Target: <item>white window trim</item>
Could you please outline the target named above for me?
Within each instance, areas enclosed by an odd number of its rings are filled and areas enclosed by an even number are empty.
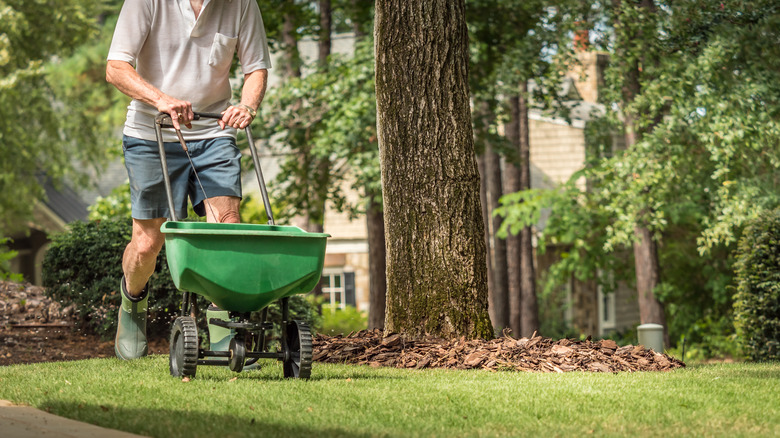
[[[615,291],[608,293],[604,293],[601,286],[599,284],[597,295],[599,330],[599,334],[603,336],[609,331],[614,330],[616,326]]]
[[[330,286],[323,285],[322,290],[323,295],[328,294],[330,299],[328,303],[323,303],[331,306],[331,310],[335,312],[335,309],[345,309],[346,305],[346,296],[345,277],[343,268],[328,268],[323,270],[322,277],[334,277],[336,276],[340,277],[340,287]],[[330,281],[329,284],[333,284],[336,282]],[[338,296],[338,303],[337,300],[337,294]]]

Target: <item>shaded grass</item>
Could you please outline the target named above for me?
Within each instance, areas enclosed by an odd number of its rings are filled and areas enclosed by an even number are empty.
[[[375,369],[358,366],[316,364],[310,381],[285,380],[279,362],[266,362],[262,370],[236,374],[222,368],[198,367],[198,376],[188,383],[168,376],[167,356],[155,356],[131,362],[108,359],[0,367],[0,398],[30,405],[73,419],[148,436],[227,437],[266,436],[401,437],[461,436],[465,437],[598,435],[603,436],[649,435],[720,436],[780,436],[780,363],[707,365],[665,373],[600,374],[588,373],[550,374],[476,371]]]

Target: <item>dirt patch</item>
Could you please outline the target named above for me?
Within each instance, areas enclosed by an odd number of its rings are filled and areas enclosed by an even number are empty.
[[[475,369],[553,372],[587,371],[596,372],[643,371],[666,371],[686,366],[681,361],[664,354],[656,353],[641,346],[631,345],[620,347],[612,340],[582,341],[565,339],[555,340],[539,336],[517,339],[506,336],[488,341],[459,339],[451,340],[432,338],[420,340],[408,340],[398,333],[385,337],[380,330],[358,332],[346,337],[317,336],[314,341],[314,361],[337,363],[361,364],[377,367],[383,366],[414,369],[427,368]]]
[[[73,307],[64,308],[44,295],[44,289],[36,286],[0,281],[0,365],[21,364],[109,357],[114,357],[113,340],[105,340],[96,335],[79,331],[76,327]],[[150,353],[168,353],[168,344],[167,339],[150,339]]]

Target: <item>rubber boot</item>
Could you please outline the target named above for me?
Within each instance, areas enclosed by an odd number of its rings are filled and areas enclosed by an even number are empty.
[[[235,330],[215,325],[210,323],[211,319],[214,318],[225,321],[230,321],[229,312],[218,307],[212,304],[207,309],[206,318],[209,323],[208,325],[210,348],[211,351],[228,351],[231,341],[235,335]]]
[[[130,296],[126,289],[124,276],[121,281],[122,303],[119,310],[117,332],[115,342],[115,352],[118,358],[125,360],[131,360],[146,356],[148,353],[148,347],[146,335],[146,328],[148,301],[148,293],[145,288],[140,297],[135,298]]]

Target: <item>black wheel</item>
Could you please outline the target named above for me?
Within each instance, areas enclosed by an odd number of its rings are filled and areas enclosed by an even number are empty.
[[[236,334],[231,340],[229,348],[230,355],[229,360],[229,369],[235,372],[241,372],[244,366],[246,355],[246,342],[244,336],[241,334]]]
[[[194,377],[196,373],[197,364],[199,352],[198,349],[199,345],[196,321],[193,317],[179,317],[175,320],[171,331],[170,344],[170,357],[169,362],[170,374],[175,377]]]
[[[301,321],[293,321],[288,323],[287,328],[287,335],[285,340],[289,353],[289,359],[284,362],[283,367],[285,378],[299,378],[306,379],[310,378],[312,365],[312,341],[311,332],[307,324]]]

